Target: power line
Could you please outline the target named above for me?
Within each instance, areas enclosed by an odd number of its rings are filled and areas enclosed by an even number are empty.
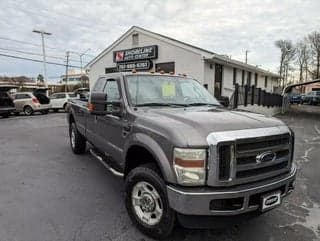
[[[41,45],[39,44],[37,44],[25,41],[18,40],[6,37],[0,36],[0,39],[3,40],[15,42],[17,43],[24,44],[36,47],[41,47]],[[65,52],[66,50],[61,48],[51,47],[47,47],[46,45],[46,49],[59,50]],[[87,54],[85,55],[94,57],[96,56],[89,54]],[[78,52],[74,51],[72,51],[76,53]]]
[[[31,61],[41,63],[43,63],[43,61],[41,60],[34,59],[18,56],[11,55],[5,54],[0,53],[0,56],[4,56],[5,57],[18,59]],[[65,68],[66,64],[63,64],[54,62],[47,62],[45,63],[53,65],[64,66]],[[79,66],[69,65],[67,66],[75,68],[80,68]]]
[[[42,56],[42,54],[31,52],[19,50],[14,49],[4,48],[0,47],[1,50],[5,50],[6,51],[20,53],[25,54],[38,56]],[[52,56],[50,55],[46,55],[47,57],[57,59],[64,60],[66,59],[62,57]],[[79,60],[69,59],[70,61],[75,62],[80,62]]]

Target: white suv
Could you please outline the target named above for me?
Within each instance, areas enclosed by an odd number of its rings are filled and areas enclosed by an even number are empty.
[[[60,93],[55,93],[50,96],[51,104],[52,105],[51,109],[58,113],[59,109],[62,109],[66,111],[67,104],[69,99],[76,99],[78,95],[72,92],[62,92]]]

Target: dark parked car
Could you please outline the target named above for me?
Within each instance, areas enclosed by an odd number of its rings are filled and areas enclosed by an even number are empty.
[[[290,99],[290,103],[293,104],[300,104],[302,100],[302,96],[299,94],[293,94]]]
[[[320,103],[320,91],[312,91],[308,93],[307,93],[303,99],[302,103],[306,103],[312,105],[316,105]]]
[[[0,85],[0,116],[5,117],[3,118],[9,117],[10,114],[16,110],[14,105],[12,97],[9,95],[8,91],[14,88],[16,88],[16,86],[12,85]]]
[[[163,238],[169,235],[177,220],[183,227],[216,227],[223,221],[234,221],[240,218],[245,219],[265,212],[280,205],[284,197],[293,192],[296,168],[293,162],[294,134],[283,122],[275,118],[269,118],[259,114],[236,111],[230,111],[222,106],[199,82],[191,78],[174,75],[143,73],[112,73],[100,77],[91,91],[89,101],[77,100],[70,100],[70,110],[68,114],[69,132],[71,147],[75,154],[85,153],[87,142],[91,144],[91,154],[114,174],[123,178],[125,187],[125,204],[129,215],[135,225],[143,232],[155,238]]]

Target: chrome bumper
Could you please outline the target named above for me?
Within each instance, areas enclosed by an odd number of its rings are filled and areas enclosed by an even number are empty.
[[[290,173],[284,176],[279,177],[258,182],[235,187],[221,188],[211,188],[207,187],[201,188],[176,187],[169,185],[167,187],[167,191],[169,203],[172,208],[179,213],[187,215],[219,215],[223,216],[230,215],[236,215],[260,209],[260,195],[270,192],[281,190],[281,198],[291,193],[296,174],[296,167],[293,163]],[[242,205],[237,209],[230,210],[226,209],[216,210],[218,209],[212,209],[210,203],[215,200],[226,200],[237,199],[242,200]],[[258,202],[253,202],[255,198]]]

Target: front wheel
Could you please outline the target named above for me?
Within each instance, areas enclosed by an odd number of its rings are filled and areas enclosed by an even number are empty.
[[[135,168],[127,175],[125,182],[125,202],[128,213],[131,219],[138,229],[150,237],[157,239],[162,239],[168,237],[171,233],[174,227],[175,221],[175,212],[170,208],[166,192],[166,186],[162,177],[160,176],[159,172],[155,166],[149,164]]]
[[[74,122],[73,121],[70,125],[69,129],[69,133],[71,148],[75,154],[81,154],[85,152],[86,148],[86,141],[85,137],[81,135],[79,131],[78,131]]]

